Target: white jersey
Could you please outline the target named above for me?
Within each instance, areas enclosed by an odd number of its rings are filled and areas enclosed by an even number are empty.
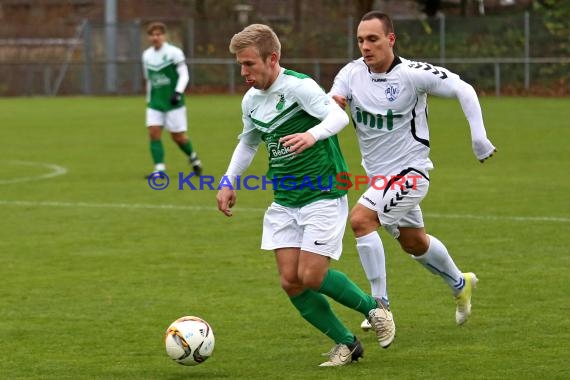
[[[456,75],[440,67],[396,57],[387,73],[372,73],[362,58],[353,61],[344,66],[336,77],[329,95],[338,95],[346,97],[351,111],[357,134],[362,156],[362,164],[368,176],[381,175],[396,175],[409,168],[413,168],[424,172],[434,167],[429,157],[430,145],[427,118],[427,95],[431,94],[448,97],[455,96],[465,83]]]

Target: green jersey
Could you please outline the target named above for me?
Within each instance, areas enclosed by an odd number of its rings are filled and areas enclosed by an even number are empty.
[[[160,49],[157,50],[153,47],[146,49],[142,56],[144,74],[147,81],[147,106],[152,109],[165,112],[184,106],[184,98],[175,106],[169,102],[176,89],[179,76],[177,69],[177,65],[182,62],[186,62],[182,50],[165,42]]]
[[[243,98],[242,106],[244,129],[239,138],[249,145],[257,145],[264,141],[268,154],[269,165],[267,176],[273,183],[275,202],[288,207],[299,207],[321,199],[334,199],[342,196],[348,192],[338,188],[347,185],[339,181],[340,173],[349,171],[340,149],[336,135],[321,141],[299,154],[295,154],[278,142],[281,137],[296,133],[303,133],[320,123],[330,111],[331,107],[338,107],[316,82],[307,76],[293,71],[283,69],[268,90],[249,89]]]

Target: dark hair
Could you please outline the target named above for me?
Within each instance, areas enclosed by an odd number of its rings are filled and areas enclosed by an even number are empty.
[[[156,30],[160,31],[163,34],[165,34],[167,29],[165,24],[161,22],[153,22],[149,24],[147,28],[147,34],[150,35]]]
[[[386,14],[379,11],[371,11],[362,16],[361,21],[365,21],[374,19],[378,19],[382,24],[386,35],[390,33],[395,33],[394,27],[391,18]]]

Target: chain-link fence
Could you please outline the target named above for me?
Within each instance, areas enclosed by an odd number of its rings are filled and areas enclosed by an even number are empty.
[[[459,74],[481,92],[492,93],[534,93],[564,95],[569,93],[570,68],[569,37],[556,37],[538,15],[526,13],[511,16],[471,18],[455,17],[422,20],[414,19],[396,19],[395,24],[397,37],[396,52],[406,58],[425,61],[444,66]],[[140,94],[144,90],[140,58],[147,45],[145,25],[135,22],[108,25],[85,22],[72,26],[45,28],[39,38],[36,32],[33,38],[26,37],[25,29],[12,30],[0,27],[0,95]],[[359,56],[355,37],[357,21],[350,16],[338,21],[323,23],[306,19],[294,24],[289,20],[274,20],[271,24],[280,37],[283,47],[282,62],[285,67],[310,75],[326,88],[330,87],[335,74],[346,62]],[[189,92],[236,92],[244,90],[238,67],[228,51],[229,39],[243,27],[235,20],[195,20],[189,19],[168,22],[170,40],[185,51],[191,75]],[[254,23],[265,20],[249,20]]]

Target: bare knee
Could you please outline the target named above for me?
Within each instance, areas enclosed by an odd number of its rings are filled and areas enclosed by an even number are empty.
[[[328,268],[303,268],[300,270],[299,277],[300,277],[302,286],[305,288],[316,290],[320,289]]]
[[[296,276],[281,274],[280,279],[282,289],[290,296],[296,295],[302,292],[303,288],[304,288],[298,277]]]
[[[369,209],[359,204],[354,207],[350,214],[349,220],[352,229],[356,237],[361,237],[367,235],[372,232],[378,229],[380,226],[377,213],[374,211]]]
[[[149,136],[150,140],[159,140],[161,137],[162,128],[159,126],[152,126],[148,127]]]
[[[172,133],[172,138],[178,145],[182,145],[186,143],[187,139],[187,137],[185,133]]]

